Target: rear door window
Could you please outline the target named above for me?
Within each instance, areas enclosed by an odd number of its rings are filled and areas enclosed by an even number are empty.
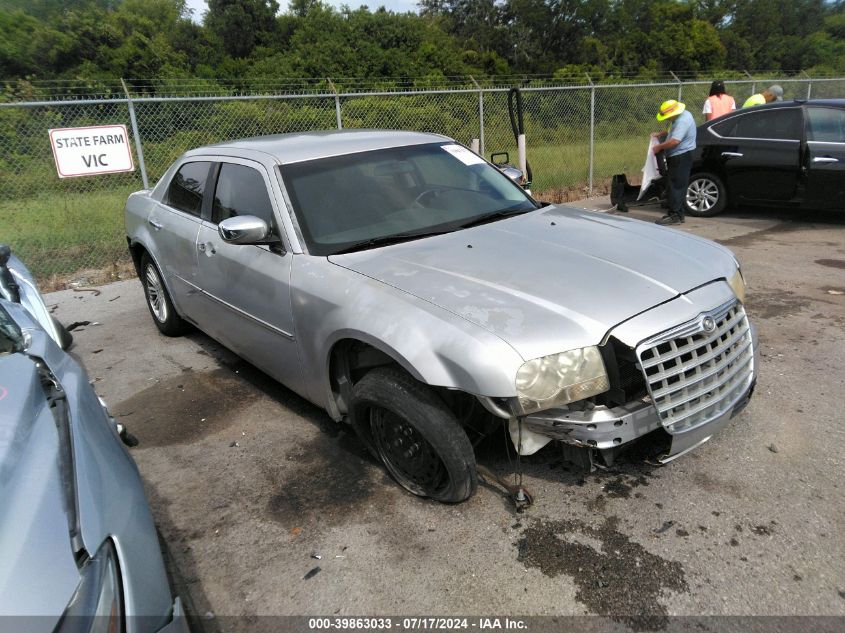
[[[174,176],[167,190],[167,205],[194,216],[200,217],[202,207],[202,203],[211,164],[210,162],[189,162],[181,166]]]
[[[839,109],[819,107],[810,107],[807,109],[808,115],[808,140],[812,141],[825,142],[845,143],[845,109]]]
[[[276,234],[273,208],[264,178],[260,172],[254,168],[232,163],[221,163],[216,185],[212,211],[212,222],[217,223],[231,217],[249,215],[259,217],[266,222],[272,233]]]
[[[760,111],[736,117],[736,126],[727,136],[742,138],[781,140],[801,140],[802,116],[799,108],[779,108],[766,111]]]

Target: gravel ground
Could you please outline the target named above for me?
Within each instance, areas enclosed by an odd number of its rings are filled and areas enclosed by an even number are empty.
[[[472,500],[452,507],[418,499],[399,490],[345,428],[200,333],[167,340],[152,325],[136,279],[100,287],[101,293],[64,291],[47,296],[62,322],[94,321],[75,330],[76,352],[114,413],[141,441],[133,451],[170,556],[176,588],[207,629],[215,624],[204,616],[393,614],[560,615],[606,614],[635,629],[660,629],[670,615],[845,615],[845,490],[842,477],[845,424],[845,215],[757,210],[689,221],[679,229],[718,240],[738,254],[749,282],[748,311],[759,329],[762,357],[757,393],[746,410],[726,429],[696,451],[664,467],[649,466],[637,453],[622,459],[609,471],[583,475],[569,468],[554,445],[523,461],[535,505],[519,516],[493,486],[482,486]],[[502,434],[479,446],[478,461],[499,474],[512,473]],[[659,209],[633,209],[632,216],[653,222]],[[583,205],[601,209],[602,200]]]

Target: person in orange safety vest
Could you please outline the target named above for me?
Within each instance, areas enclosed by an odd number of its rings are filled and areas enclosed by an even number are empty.
[[[709,96],[704,103],[703,110],[705,117],[705,121],[709,121],[713,119],[724,115],[736,109],[736,104],[734,98],[726,93],[724,82],[721,80],[714,80],[711,85]]]

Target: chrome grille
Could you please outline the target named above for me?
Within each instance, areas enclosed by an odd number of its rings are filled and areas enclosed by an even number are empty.
[[[753,371],[753,352],[751,331],[743,306],[736,301],[643,343],[636,349],[650,395],[664,426],[676,432],[700,425],[718,417],[730,409],[749,387]]]

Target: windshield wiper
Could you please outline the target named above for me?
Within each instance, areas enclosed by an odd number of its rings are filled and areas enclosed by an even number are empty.
[[[534,210],[536,209],[526,209],[519,207],[512,207],[481,215],[474,218],[465,223],[461,224],[460,228],[465,229],[495,221],[506,217],[523,214]]]
[[[371,248],[389,245],[413,240],[425,237],[433,236],[451,232],[451,230],[438,230],[434,231],[425,231],[401,233],[384,236],[376,237],[354,243],[332,253],[334,255],[343,254]]]

